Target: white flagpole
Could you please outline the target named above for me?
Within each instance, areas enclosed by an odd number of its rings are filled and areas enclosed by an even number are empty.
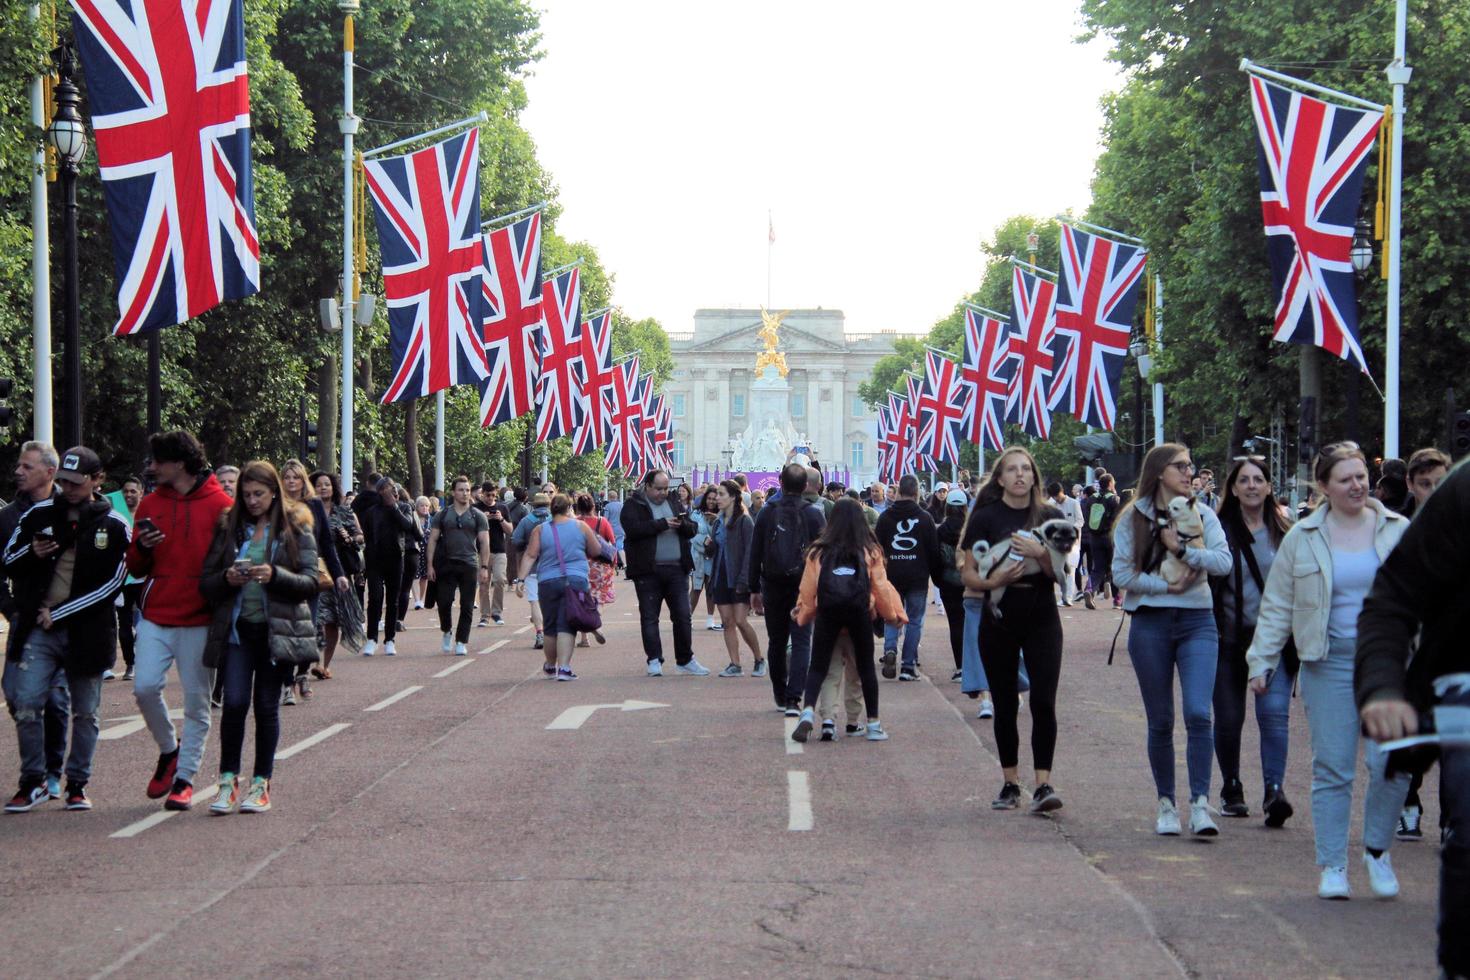
[[[360,122],[353,112],[354,15],[359,7],[358,0],[339,0],[339,8],[345,14],[343,48],[344,108],[338,127],[344,138],[343,159],[343,206],[344,210],[342,302],[340,311],[342,320],[341,377],[341,420],[340,475],[343,493],[350,491],[354,487],[353,428],[355,363],[354,358],[354,207],[353,181],[354,177],[354,137]]]
[[[47,213],[46,104],[42,77],[38,75],[31,78],[30,93],[32,123],[36,130],[36,141],[33,147],[32,196],[33,237],[33,438],[39,442],[53,443],[51,352],[50,320],[49,241]],[[40,4],[31,4],[28,14],[34,23],[40,20]]]
[[[445,468],[445,451],[446,447],[445,434],[446,392],[442,389],[436,393],[435,465],[435,470],[437,481],[436,490],[450,490]]]
[[[1392,86],[1393,124],[1389,182],[1387,259],[1389,266],[1386,311],[1386,340],[1384,438],[1384,457],[1399,457],[1400,370],[1401,223],[1402,219],[1402,139],[1404,124],[1404,90],[1413,71],[1406,63],[1406,36],[1407,0],[1396,0],[1394,59],[1385,72]]]
[[[1156,447],[1164,442],[1164,392],[1162,383],[1155,379],[1152,388],[1154,415],[1154,438]],[[1163,345],[1164,319],[1163,309],[1164,291],[1161,276],[1155,274],[1155,346],[1162,351]]]

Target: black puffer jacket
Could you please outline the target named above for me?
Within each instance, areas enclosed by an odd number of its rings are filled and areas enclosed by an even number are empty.
[[[273,568],[272,578],[265,584],[271,653],[274,660],[294,663],[309,662],[316,653],[316,634],[308,601],[317,591],[317,558],[316,541],[310,513],[304,506],[294,505],[287,510],[290,529],[295,538],[296,560],[291,562],[289,544],[281,538],[271,543],[270,562]],[[232,533],[227,514],[222,517],[207,555],[200,582],[200,591],[213,610],[203,660],[207,668],[217,668],[222,661],[232,631],[236,602],[241,590],[226,580],[225,572],[234,562],[245,539],[245,526]]]

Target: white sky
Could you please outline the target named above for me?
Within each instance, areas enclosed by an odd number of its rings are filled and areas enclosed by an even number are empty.
[[[669,331],[689,331],[696,307],[752,307],[766,302],[767,211],[774,217],[771,302],[778,309],[821,306],[845,311],[848,332],[924,332],[980,281],[982,241],[1009,215],[1085,208],[1101,120],[1099,99],[1122,84],[1099,42],[1079,46],[1075,0],[913,0],[905,4],[822,0],[753,0],[719,4],[694,0],[542,0],[543,59],[535,66],[524,120],[560,190],[562,235],[592,242],[615,281],[614,299],[631,317],[656,316]]]

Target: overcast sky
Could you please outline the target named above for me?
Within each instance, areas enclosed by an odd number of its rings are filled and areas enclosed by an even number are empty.
[[[695,308],[764,305],[767,286],[767,212],[774,221],[771,302],[778,309],[819,306],[844,310],[849,334],[887,329],[922,333],[979,283],[981,243],[1006,216],[1086,207],[1101,118],[1099,99],[1122,84],[1099,42],[1074,44],[1080,31],[1075,0],[856,2],[757,0],[734,4],[655,0],[543,0],[544,58],[534,68],[524,120],[560,190],[562,235],[592,242],[615,279],[614,300],[634,317],[655,316],[670,331],[690,330]]]

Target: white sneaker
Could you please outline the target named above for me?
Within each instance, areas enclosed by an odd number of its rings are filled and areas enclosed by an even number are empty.
[[[706,631],[713,631],[717,628],[715,620],[713,616],[707,616],[706,625]]]
[[[985,697],[981,699],[979,709],[976,717],[979,719],[990,719],[994,717],[994,705],[991,697]]]
[[[456,643],[454,646],[454,655],[460,657],[467,655],[467,646],[463,643]]]
[[[1377,898],[1390,899],[1399,895],[1399,884],[1392,866],[1390,855],[1387,851],[1377,858],[1365,851],[1363,855],[1363,861],[1368,873],[1371,890]]]
[[[688,663],[680,665],[676,665],[676,673],[698,676],[705,676],[710,674],[709,670],[697,661],[697,659],[692,658]]]
[[[396,656],[396,651],[395,642],[392,640],[387,640],[384,645],[384,656]]]
[[[1321,871],[1318,894],[1319,898],[1333,900],[1346,900],[1351,898],[1351,892],[1346,867],[1324,867]]]
[[[102,680],[107,681],[116,679],[116,674],[112,670],[108,669],[103,672],[102,676]]]
[[[646,675],[650,677],[659,677],[663,676],[662,661],[658,660],[652,660],[647,663]]]
[[[362,655],[366,657],[370,657],[374,655],[377,648],[377,644],[376,640],[367,640],[362,649]]]
[[[1201,795],[1191,802],[1190,830],[1195,836],[1216,836],[1219,832],[1218,826],[1212,821],[1208,797]]]
[[[1156,821],[1156,834],[1167,836],[1178,836],[1181,832],[1181,825],[1177,810],[1173,802],[1165,798],[1161,797],[1158,802],[1158,809]]]
[[[442,634],[441,643],[441,652],[448,654],[453,648],[454,641],[451,633],[446,632]]]

